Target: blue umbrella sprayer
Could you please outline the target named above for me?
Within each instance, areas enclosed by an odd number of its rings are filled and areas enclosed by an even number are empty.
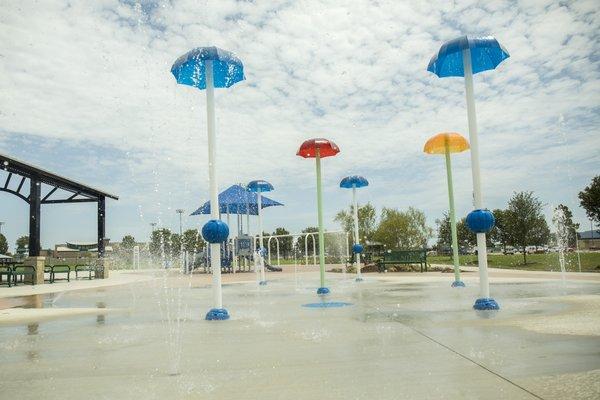
[[[363,245],[360,244],[359,228],[358,221],[358,207],[357,202],[356,189],[368,186],[368,181],[364,177],[355,175],[343,178],[340,184],[340,188],[352,189],[353,208],[354,230],[353,234],[354,238],[354,243],[352,248],[356,258],[356,266],[357,274],[356,281],[358,282],[362,281],[361,270],[361,263],[360,256],[363,250]]]
[[[227,225],[219,219],[218,187],[216,165],[216,143],[214,97],[214,88],[227,88],[245,79],[242,62],[233,53],[214,47],[199,47],[188,52],[177,59],[171,69],[171,73],[176,77],[177,83],[195,87],[201,90],[206,90],[207,123],[208,137],[208,155],[209,185],[211,209],[211,219],[202,227],[202,234],[205,240],[210,243],[211,257],[212,281],[214,297],[214,307],[206,315],[206,320],[224,320],[230,318],[227,310],[223,308],[222,299],[221,276],[220,244],[228,239],[229,229]]]
[[[258,254],[260,265],[260,276],[259,285],[267,285],[266,277],[264,259],[263,235],[262,220],[262,211],[261,213],[262,205],[262,198],[261,193],[265,192],[269,192],[275,189],[273,187],[269,182],[262,180],[255,180],[248,183],[247,190],[251,192],[256,193],[257,197],[258,218],[259,240],[259,245]]]
[[[481,187],[477,130],[476,116],[473,87],[473,75],[480,72],[495,69],[501,62],[510,56],[504,47],[492,36],[478,37],[471,37],[463,36],[443,44],[437,54],[432,57],[427,69],[441,78],[448,77],[464,77],[465,83],[471,157],[474,198],[476,209],[467,215],[467,226],[477,234],[478,261],[480,280],[480,298],[476,300],[473,307],[478,310],[495,310],[500,309],[498,303],[490,297],[487,266],[486,234],[493,228],[495,221],[493,214],[488,210],[484,208]]]

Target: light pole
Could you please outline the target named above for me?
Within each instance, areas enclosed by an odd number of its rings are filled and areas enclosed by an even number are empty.
[[[176,213],[180,214],[179,215],[179,234],[182,235],[182,214],[186,211],[183,209],[176,209]]]

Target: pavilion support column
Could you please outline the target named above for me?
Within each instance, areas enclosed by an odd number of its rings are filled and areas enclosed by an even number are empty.
[[[29,265],[35,267],[36,273],[33,277],[33,284],[44,284],[44,277],[45,257],[40,257],[41,244],[40,237],[41,203],[41,184],[37,177],[33,176],[30,178],[29,215],[29,256],[25,261],[24,265]],[[29,276],[26,280],[27,280],[31,283]]]
[[[102,279],[108,278],[109,272],[109,262],[105,256],[105,197],[98,197],[97,230],[97,236],[98,240],[97,244],[98,256],[98,268],[96,272],[96,277]]]
[[[29,257],[36,257],[40,255],[40,250],[41,246],[40,241],[40,228],[41,206],[41,183],[34,177],[30,178],[29,215]]]

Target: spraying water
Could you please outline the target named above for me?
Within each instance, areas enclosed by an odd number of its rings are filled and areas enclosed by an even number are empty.
[[[563,281],[564,283],[566,270],[565,265],[565,252],[567,251],[568,247],[569,230],[566,222],[566,217],[564,211],[560,207],[554,208],[553,219],[553,224],[555,225],[556,233],[556,242],[558,250],[559,262]]]

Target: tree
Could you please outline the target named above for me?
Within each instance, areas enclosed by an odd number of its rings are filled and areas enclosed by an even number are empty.
[[[121,244],[121,248],[125,251],[131,251],[136,244],[135,239],[133,236],[129,235],[125,235],[122,239]]]
[[[181,241],[181,237],[180,235],[176,233],[172,233],[170,238],[171,240],[171,253],[170,253],[172,257],[179,257],[181,253],[181,248],[182,244]]]
[[[303,235],[298,238],[296,242],[296,248],[299,254],[305,255],[305,239],[307,235]],[[313,239],[308,238],[307,245],[307,255],[313,254]],[[303,233],[318,233],[318,227],[307,227],[300,232]],[[319,251],[318,238],[318,234],[313,235],[317,253],[317,255]]]
[[[485,236],[493,243],[500,243],[502,247],[503,251],[506,251],[506,247],[510,242],[509,230],[507,228],[507,210],[493,209],[493,214],[495,218],[495,225],[491,232]]]
[[[290,235],[290,237],[277,238],[279,245],[280,255],[285,258],[290,257],[292,250],[292,245],[293,239]],[[291,233],[284,228],[278,226],[273,233],[273,235],[287,235]],[[276,239],[272,239],[270,245],[269,250],[272,255],[277,254],[277,248]],[[268,240],[268,238],[265,239]]]
[[[575,247],[576,243],[576,237],[579,224],[572,222],[573,215],[570,209],[566,205],[560,204],[554,209],[554,213],[552,222],[556,226],[557,236],[556,240],[559,247],[562,241],[563,246],[571,247]]]
[[[543,203],[530,192],[513,193],[513,197],[509,200],[505,218],[506,218],[505,229],[507,232],[510,244],[522,250],[525,265],[527,263],[526,256],[527,252],[526,247],[532,245],[546,245],[551,234],[546,221],[542,213],[543,207]]]
[[[0,254],[6,254],[8,251],[8,243],[5,236],[4,235],[0,233]]]
[[[449,215],[445,212],[442,219],[437,219],[436,222],[438,229],[437,236],[438,234],[437,245],[438,249],[450,249],[452,245],[451,236],[451,229]],[[470,230],[466,224],[466,218],[457,221],[457,240],[459,249],[471,247],[476,245],[476,235]],[[491,242],[488,237],[488,244],[491,245]]]
[[[578,194],[580,202],[581,207],[584,208],[588,217],[597,224],[600,224],[600,175],[593,177],[591,184]]]
[[[427,241],[432,235],[432,229],[426,226],[426,218],[423,212],[414,208],[410,207],[407,211],[400,211],[396,209],[388,208],[383,208],[381,213],[380,222],[377,229],[373,235],[374,239],[384,244],[389,248],[422,248],[427,245]]]
[[[369,202],[363,206],[358,206],[358,215],[359,235],[367,240],[371,240],[376,229],[376,210]],[[349,210],[342,210],[338,212],[334,218],[334,221],[339,222],[343,230],[347,232],[353,237],[354,229],[354,207],[350,205]],[[360,243],[363,240],[359,240]]]
[[[20,236],[16,241],[16,248],[19,249],[24,249],[28,246],[29,242],[29,237],[27,236]]]
[[[183,247],[184,251],[191,253],[197,253],[201,251],[204,246],[204,242],[198,230],[196,229],[187,229],[183,234]]]
[[[437,240],[436,244],[438,251],[450,248],[452,244],[451,237],[451,232],[450,219],[448,213],[444,212],[442,219],[436,219],[437,231]]]
[[[151,237],[149,248],[152,255],[161,257],[163,256],[168,257],[171,253],[171,231],[165,228],[153,230]]]
[[[466,217],[461,219],[461,220],[457,222],[457,235],[459,248],[467,248],[475,246],[477,245],[476,234],[470,230],[466,222]],[[487,246],[491,246],[491,241],[486,237]]]

